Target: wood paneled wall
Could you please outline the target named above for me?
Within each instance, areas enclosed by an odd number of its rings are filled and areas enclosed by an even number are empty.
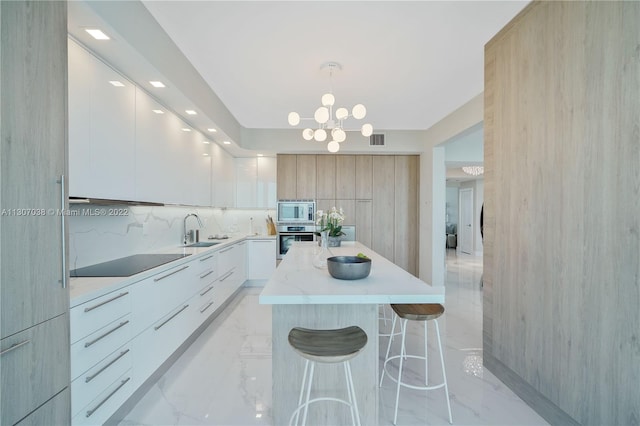
[[[536,393],[528,402],[532,403],[542,395],[557,406],[537,409],[553,423],[562,422],[562,412],[581,424],[638,424],[640,420],[640,27],[640,2],[536,2],[529,5],[485,47],[485,123],[484,330],[485,364],[500,377],[506,376],[497,366],[508,368],[520,381],[520,388]]]

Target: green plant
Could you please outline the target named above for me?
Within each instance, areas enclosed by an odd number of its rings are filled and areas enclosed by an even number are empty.
[[[319,232],[327,231],[329,237],[337,237],[345,234],[341,231],[343,222],[345,217],[344,213],[342,208],[338,209],[334,205],[327,213],[322,210],[318,210],[316,214],[316,224],[320,230]]]

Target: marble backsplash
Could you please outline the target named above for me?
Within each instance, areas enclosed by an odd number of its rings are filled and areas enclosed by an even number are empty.
[[[69,240],[69,270],[111,260],[129,255],[154,251],[173,246],[178,247],[182,244],[183,225],[185,216],[191,213],[196,213],[204,225],[200,230],[200,240],[206,240],[209,235],[226,234],[230,236],[256,234],[266,234],[266,219],[269,214],[275,221],[275,210],[261,209],[248,210],[192,207],[184,206],[105,206],[78,204],[70,206],[70,213],[68,218]],[[192,217],[187,220],[187,229],[198,229],[197,220]]]

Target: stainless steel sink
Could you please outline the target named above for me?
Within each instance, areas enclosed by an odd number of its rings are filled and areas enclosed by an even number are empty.
[[[200,241],[202,242],[198,242],[187,245],[184,246],[186,247],[210,247],[221,243],[217,242],[206,242]]]

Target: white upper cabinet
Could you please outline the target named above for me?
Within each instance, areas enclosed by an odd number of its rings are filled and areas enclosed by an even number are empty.
[[[258,207],[264,207],[274,209],[276,208],[277,198],[277,161],[275,157],[257,157],[257,199]]]
[[[211,144],[210,148],[211,152],[211,205],[215,207],[235,207],[235,169],[234,158],[224,150],[218,144]]]
[[[247,208],[258,207],[257,194],[257,163],[256,158],[235,158],[236,184],[236,207],[241,208]]]
[[[239,208],[275,208],[276,204],[276,159],[269,157],[260,157],[256,158],[235,158],[236,172],[236,206]]]
[[[143,91],[137,88],[136,93],[136,150],[135,154],[136,162],[136,199],[140,201],[159,202],[172,200],[176,203],[178,195],[170,196],[173,182],[170,173],[173,159],[171,150],[170,137],[172,126],[173,116],[167,112],[165,108]],[[178,125],[174,122],[173,132]],[[163,113],[153,113],[154,109]]]
[[[73,41],[68,40],[69,66],[68,71],[69,101],[69,196],[134,200],[135,194],[135,85]]]

